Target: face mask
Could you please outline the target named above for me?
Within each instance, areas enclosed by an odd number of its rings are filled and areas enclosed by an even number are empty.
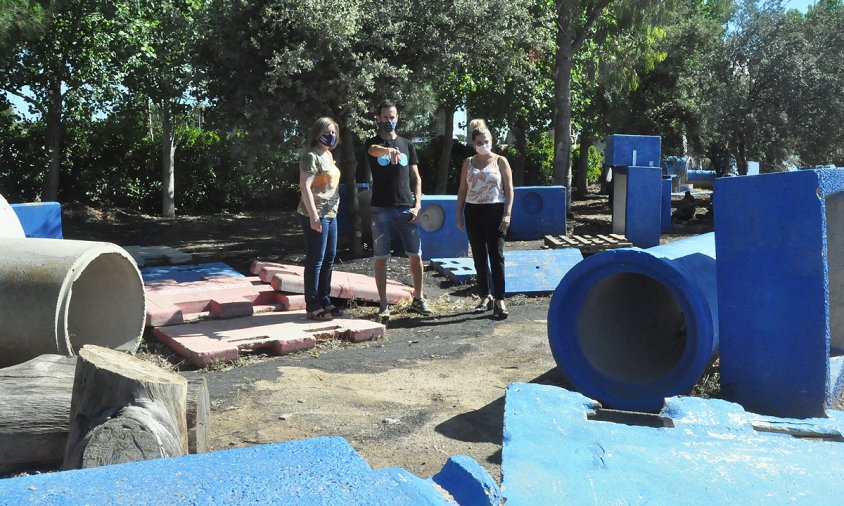
[[[379,123],[380,128],[384,131],[384,132],[389,133],[393,132],[396,128],[397,124],[397,121],[389,120],[391,121],[383,121]]]
[[[331,147],[335,145],[337,140],[335,134],[322,134],[319,139],[322,144],[328,147]]]
[[[491,144],[487,143],[485,143],[479,146],[474,146],[474,148],[478,154],[482,155],[486,155],[490,153],[491,151]]]

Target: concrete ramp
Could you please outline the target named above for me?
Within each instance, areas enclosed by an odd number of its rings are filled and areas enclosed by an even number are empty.
[[[831,412],[828,419],[785,419],[752,414],[727,401],[684,397],[670,397],[659,415],[603,410],[598,403],[577,393],[547,385],[513,383],[506,392],[502,464],[502,486],[507,506],[579,504],[785,504],[840,504],[840,491],[844,489],[844,412]]]

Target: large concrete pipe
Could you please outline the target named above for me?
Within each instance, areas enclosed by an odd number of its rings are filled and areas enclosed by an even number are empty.
[[[561,372],[577,390],[611,408],[642,411],[658,411],[667,397],[688,392],[710,363],[718,347],[718,323],[714,232],[644,250],[632,248],[611,250],[593,255],[571,269],[561,281],[553,295],[548,314],[548,336],[553,355]]]
[[[74,355],[83,345],[89,344],[134,351],[139,343],[144,324],[145,304],[142,278],[134,261],[125,250],[111,243],[63,240],[2,238],[0,242],[0,368],[21,363],[42,354]]]
[[[8,237],[19,238],[25,237],[25,233],[19,220],[15,212],[2,195],[0,195],[0,238]]]

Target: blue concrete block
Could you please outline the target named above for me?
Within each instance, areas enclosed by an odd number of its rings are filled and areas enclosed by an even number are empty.
[[[718,313],[715,265],[715,236],[710,233],[644,250],[625,248],[604,251],[590,256],[570,269],[554,292],[548,311],[548,337],[552,353],[560,371],[577,390],[613,408],[642,411],[657,411],[661,406],[665,397],[688,393],[713,359],[718,347]]]
[[[553,292],[562,278],[571,268],[583,259],[582,253],[576,247],[552,250],[513,250],[505,251],[505,295],[511,295],[519,293],[530,294],[547,294]],[[470,282],[477,275],[472,258],[459,258],[454,259],[432,259],[431,263],[437,271],[448,277],[456,283],[463,283]]]
[[[450,457],[441,471],[431,478],[432,481],[448,491],[457,504],[461,506],[499,506],[503,504],[501,492],[497,484],[481,466],[471,458],[464,455],[458,455]]]
[[[521,293],[538,295],[552,293],[559,283],[570,269],[583,260],[582,254],[578,248],[565,248],[563,249],[533,250],[517,250],[505,251],[505,294],[510,295]]]
[[[514,188],[514,201],[512,209],[511,222],[508,232],[507,238],[511,240],[532,240],[541,239],[546,235],[566,235],[566,188],[562,186],[526,186]]]
[[[432,258],[430,263],[438,272],[447,277],[455,284],[463,284],[471,281],[477,274],[474,266],[474,262],[472,258]]]
[[[660,230],[662,234],[671,233],[672,229],[671,216],[671,209],[672,179],[662,179],[662,194],[661,209],[662,213],[661,218],[661,228]]]
[[[153,504],[186,505],[278,504],[289,505],[342,504],[357,505],[453,505],[431,483],[398,468],[372,470],[344,439],[337,437],[320,437],[305,440],[125,464],[0,480],[0,504],[18,506],[28,504],[43,506],[77,504],[126,505],[148,505]],[[459,494],[478,486],[455,480],[450,484]]]
[[[167,279],[183,282],[197,281],[209,276],[222,276],[243,277],[245,276],[226,264],[221,262],[201,264],[151,267],[140,268],[140,271],[144,282]]]
[[[836,363],[844,358],[844,169],[822,169],[717,179],[714,197],[718,263],[717,268],[721,337],[721,394],[755,412],[794,417],[821,416],[842,391],[841,367]]]
[[[614,134],[606,138],[605,156],[604,165],[613,167],[624,166],[643,166],[660,167],[661,153],[661,136]]]
[[[458,229],[456,223],[457,197],[453,195],[423,195],[418,220],[422,245],[422,259],[465,257],[469,256],[469,243],[466,233]]]
[[[662,208],[663,191],[661,169],[657,167],[616,167],[613,171],[613,189],[614,193],[612,215],[613,233],[625,235],[634,246],[642,248],[647,248],[659,245],[660,234],[663,212]]]
[[[62,229],[61,208],[59,202],[39,202],[37,203],[23,203],[11,204],[11,207],[15,212],[24,230],[26,237],[31,238],[44,238],[63,239]]]
[[[502,490],[508,506],[554,506],[568,504],[747,504],[840,504],[839,490],[844,489],[844,445],[840,442],[844,428],[844,412],[828,419],[798,420],[767,418],[745,412],[739,405],[720,400],[685,397],[669,398],[659,416],[601,410],[597,403],[581,395],[558,387],[514,382],[506,391],[502,461]],[[781,433],[789,431],[818,438],[813,441]]]

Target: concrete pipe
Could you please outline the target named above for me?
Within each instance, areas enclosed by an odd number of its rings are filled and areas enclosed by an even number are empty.
[[[553,295],[548,314],[548,336],[553,355],[561,372],[578,391],[601,402],[606,407],[625,410],[658,411],[663,405],[664,398],[688,392],[711,362],[718,348],[718,321],[714,232],[645,250],[630,248],[611,250],[596,254],[579,263],[564,276]]]
[[[25,238],[25,233],[19,220],[15,212],[2,195],[0,195],[0,238],[10,237],[13,238]]]
[[[74,355],[84,344],[134,351],[138,346],[144,325],[145,302],[142,278],[134,261],[126,251],[114,244],[72,240],[2,238],[0,242],[0,368],[17,364],[43,354]]]
[[[714,186],[714,182],[716,178],[716,172],[709,170],[697,170],[691,169],[686,171],[685,180],[686,183],[693,184],[698,186],[711,188]]]

